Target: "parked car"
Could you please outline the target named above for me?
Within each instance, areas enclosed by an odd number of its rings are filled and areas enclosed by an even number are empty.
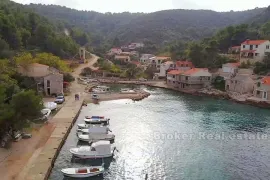
[[[41,111],[42,115],[41,120],[48,120],[49,117],[51,113],[51,110],[49,109],[42,109]]]
[[[65,99],[63,95],[58,95],[55,100],[54,102],[58,104],[61,104],[65,102]]]
[[[22,133],[22,139],[28,139],[32,137],[32,134],[24,133]]]

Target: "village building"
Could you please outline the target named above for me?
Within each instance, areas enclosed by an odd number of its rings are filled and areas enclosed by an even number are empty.
[[[253,94],[254,97],[259,99],[261,101],[270,101],[270,76],[267,76],[263,78],[256,83]]]
[[[45,92],[45,95],[49,96],[50,95],[56,95],[60,93],[63,93],[63,83],[64,85],[63,78],[63,74],[60,74],[58,70],[49,66],[37,63],[32,63],[34,64],[31,64],[26,67],[19,66],[18,68],[18,72],[24,76],[30,77],[34,78],[37,84],[36,85],[38,91],[41,92]]]
[[[132,43],[128,46],[130,50],[137,49],[135,48],[140,48],[144,47],[144,44],[142,43]]]
[[[155,69],[159,70],[162,63],[166,61],[170,61],[171,59],[170,57],[164,56],[155,56],[153,57],[152,57],[148,60],[150,60],[150,64],[151,66],[157,68]]]
[[[172,70],[168,72],[167,75],[167,85],[174,88],[178,88],[178,86],[177,77],[182,73],[184,72],[177,70]]]
[[[181,90],[196,90],[201,89],[205,87],[207,87],[211,85],[212,78],[212,74],[210,73],[209,72],[207,68],[193,68],[191,69],[186,71],[176,76],[176,80],[178,83],[178,88]]]
[[[225,89],[226,91],[235,92],[241,94],[243,94],[252,93],[254,89],[254,81],[251,76],[250,74],[241,74],[237,73],[235,76],[229,79],[226,79],[225,84]]]
[[[130,60],[131,60],[129,56],[120,55],[116,55],[114,59],[116,60],[120,60],[126,62],[130,62]]]
[[[224,80],[229,79],[236,75],[236,74],[238,71],[240,65],[239,61],[238,63],[227,63],[222,65],[222,68],[220,72],[220,76],[224,78]]]
[[[165,62],[160,65],[160,69],[159,73],[156,73],[155,76],[157,76],[159,78],[165,78],[167,76],[167,72],[168,70],[172,70],[175,69],[176,66],[174,62],[172,61],[167,61]]]
[[[246,64],[248,61],[252,64],[256,63],[254,62],[258,62],[262,61],[267,53],[270,53],[270,41],[268,40],[246,40],[245,42],[241,43],[240,60],[241,63],[245,62]]]
[[[176,61],[175,65],[176,63],[176,68],[177,70],[186,71],[191,69],[195,67],[194,66],[191,61]]]
[[[122,53],[123,52],[121,48],[112,48],[109,50],[109,54],[113,55],[118,54],[118,55]]]
[[[140,60],[140,62],[146,64],[150,64],[150,58],[154,57],[154,55],[152,54],[142,54]]]
[[[241,46],[232,46],[231,48],[230,46],[228,53],[231,54],[239,54],[241,50]]]

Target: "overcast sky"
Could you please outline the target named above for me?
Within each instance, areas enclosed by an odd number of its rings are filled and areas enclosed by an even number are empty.
[[[81,10],[92,10],[100,12],[121,12],[125,11],[134,12],[151,12],[168,9],[209,9],[217,11],[225,11],[236,10],[234,11],[241,10],[252,9],[256,7],[265,7],[270,5],[270,0],[12,0],[16,2],[25,4],[32,3],[53,4],[65,6],[76,9]]]

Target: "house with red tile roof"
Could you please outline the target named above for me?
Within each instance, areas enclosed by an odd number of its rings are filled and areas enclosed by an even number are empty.
[[[179,60],[175,62],[176,66],[176,69],[183,71],[190,70],[188,69],[194,68],[194,66],[192,62],[190,61]]]
[[[225,80],[231,78],[233,76],[235,76],[238,71],[240,64],[240,62],[236,62],[238,63],[227,63],[222,65],[222,70],[221,68],[220,76],[222,76]]]
[[[173,88],[178,88],[178,86],[177,77],[181,75],[183,72],[184,71],[176,70],[172,70],[168,72],[167,75],[167,85],[170,86],[175,87]]]
[[[255,97],[261,100],[262,101],[270,101],[270,76],[267,76],[258,81],[254,89],[254,94],[253,92],[254,97]]]
[[[263,60],[263,59],[267,53],[270,53],[270,41],[268,40],[247,40],[241,43],[240,59],[240,63],[249,61],[252,64],[256,63],[254,62],[259,62]]]
[[[192,68],[191,70],[185,71],[177,77],[178,87],[181,90],[186,89],[193,90],[200,89],[209,86],[211,83],[212,78],[212,74],[210,73],[209,72],[207,68]]]

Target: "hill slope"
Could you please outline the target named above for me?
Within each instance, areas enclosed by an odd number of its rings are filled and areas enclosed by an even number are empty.
[[[218,12],[207,10],[185,10],[181,9],[173,10],[168,10],[145,14],[146,13],[130,13],[126,12],[122,13],[106,13],[104,14],[92,11],[79,11],[64,7],[52,5],[31,4],[27,6],[34,10],[34,11],[48,18],[60,22],[65,22],[60,25],[67,27],[72,26],[76,26],[92,33],[94,37],[99,37],[96,39],[111,40],[118,37],[122,43],[127,43],[133,41],[142,41],[146,39],[159,44],[176,40],[195,40],[210,36],[218,29],[231,25],[242,23],[263,12],[265,8],[258,8],[251,10],[236,12]]]

